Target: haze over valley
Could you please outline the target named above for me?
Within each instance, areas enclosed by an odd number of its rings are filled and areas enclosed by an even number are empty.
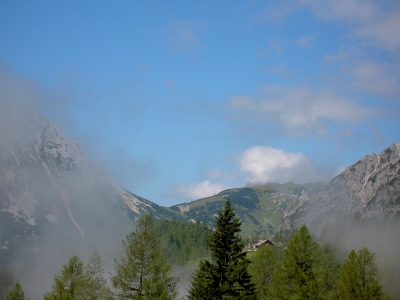
[[[375,253],[384,288],[397,298],[400,292],[395,283],[400,280],[399,250],[400,169],[400,3],[396,1],[349,0],[345,1],[246,1],[195,3],[180,1],[140,1],[131,2],[59,2],[21,3],[1,1],[0,11],[0,299],[19,280],[28,299],[42,299],[45,292],[51,289],[53,277],[74,254],[85,263],[95,250],[99,252],[108,284],[114,271],[114,260],[122,251],[122,242],[146,213],[152,215],[174,272],[180,277],[180,293],[185,296],[198,260],[208,255],[206,241],[215,228],[215,218],[228,198],[241,222],[241,239],[250,243],[252,239],[281,239],[286,248],[290,236],[304,224],[324,250],[333,252],[338,265],[342,264],[351,250],[367,247]]]

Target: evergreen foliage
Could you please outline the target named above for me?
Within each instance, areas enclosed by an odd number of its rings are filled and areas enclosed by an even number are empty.
[[[161,238],[161,243],[165,248],[165,255],[171,264],[184,265],[191,261],[196,261],[201,258],[206,258],[210,255],[207,246],[207,242],[213,232],[212,230],[208,228],[206,224],[200,222],[192,223],[193,222],[188,223],[180,221],[172,220],[157,219],[155,223],[156,228]]]
[[[24,300],[26,299],[23,291],[18,281],[14,286],[12,290],[7,294],[6,300]]]
[[[95,252],[89,257],[87,265],[84,268],[83,272],[84,280],[84,287],[82,290],[83,299],[92,300],[108,299],[111,297],[111,293],[107,286],[107,282],[103,275],[104,271],[101,266],[101,258],[98,252]]]
[[[157,299],[164,300],[175,299],[177,295],[177,286],[178,278],[171,275],[171,267],[166,261],[163,250],[160,244],[160,240],[150,215],[146,214],[143,218],[138,221],[136,230],[130,233],[123,242],[123,252],[118,259],[115,259],[115,269],[116,273],[111,279],[114,286],[117,290],[117,295],[119,299]]]
[[[247,268],[250,262],[246,257],[246,252],[243,251],[244,245],[239,236],[241,223],[236,216],[229,199],[228,199],[219,213],[216,219],[216,229],[208,242],[208,246],[211,252],[212,263],[205,259],[200,262],[199,268],[195,273],[192,279],[188,297],[190,300],[195,299],[256,299],[254,284],[251,281],[251,277],[248,272]]]
[[[45,294],[44,297],[45,300],[62,300],[83,299],[81,296],[80,290],[84,288],[83,273],[83,264],[77,255],[73,255],[70,259],[67,264],[63,265],[62,270],[57,274],[55,276],[53,280],[52,291]]]
[[[384,299],[384,295],[382,286],[379,281],[378,269],[375,260],[375,254],[370,252],[367,248],[364,247],[356,253],[353,249],[340,269],[339,274],[337,294],[339,299],[362,299],[375,300]]]
[[[52,290],[44,295],[44,300],[96,300],[109,299],[111,293],[106,286],[106,281],[103,276],[103,270],[101,267],[101,260],[100,255],[96,252],[94,252],[89,259],[87,265],[84,265],[78,256],[74,255],[71,257],[67,264],[63,265],[62,270],[57,274],[55,276],[53,280]]]
[[[333,265],[330,261],[330,257],[324,257],[317,244],[309,233],[307,228],[304,224],[297,233],[292,238],[289,242],[288,246],[284,253],[281,263],[277,265],[272,284],[269,293],[270,298],[275,299],[325,299],[330,298],[333,292],[332,279],[333,270],[331,269]]]
[[[249,267],[249,271],[252,277],[252,280],[255,285],[256,290],[259,300],[267,299],[268,291],[271,285],[273,280],[273,276],[279,257],[276,252],[276,246],[262,246],[255,252],[251,258],[251,263]]]

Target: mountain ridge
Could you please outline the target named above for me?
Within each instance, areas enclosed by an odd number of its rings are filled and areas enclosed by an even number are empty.
[[[87,158],[76,142],[68,139],[55,123],[39,113],[6,101],[0,103],[0,233],[0,257],[4,259],[12,254],[23,245],[32,251],[39,246],[34,242],[47,231],[58,230],[60,236],[67,236],[71,239],[88,239],[98,229],[94,224],[106,223],[99,228],[105,228],[107,224],[121,224],[121,228],[132,228],[132,222],[146,212],[150,212],[157,217],[172,217],[176,215],[171,211],[124,189],[113,182],[95,165]],[[67,233],[62,227],[69,228]]]
[[[364,221],[372,219],[390,219],[399,215],[400,207],[400,144],[393,144],[378,155],[372,154],[362,158],[329,181],[304,184],[296,184],[292,182],[281,184],[270,184],[225,190],[214,196],[172,206],[171,208],[193,221],[204,220],[211,226],[213,225],[209,215],[214,214],[222,207],[223,199],[227,197],[232,198],[239,217],[243,220],[243,235],[250,235],[254,233],[267,236],[273,235],[278,229],[289,229],[298,227],[302,224],[306,224],[319,233],[324,225],[344,220],[348,222],[355,219]]]

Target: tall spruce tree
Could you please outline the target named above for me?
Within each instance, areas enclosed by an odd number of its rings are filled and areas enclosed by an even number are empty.
[[[244,252],[244,245],[239,236],[240,231],[241,221],[237,218],[229,198],[216,218],[216,229],[208,242],[208,246],[212,254],[212,262],[206,260],[202,260],[192,279],[188,297],[190,300],[201,299],[256,299],[254,284],[251,281],[251,277],[248,272],[247,268],[250,262],[246,257],[246,252]]]
[[[304,224],[289,242],[288,246],[283,255],[281,264],[278,265],[275,271],[273,281],[268,292],[269,298],[274,299],[328,299],[333,295],[332,274],[334,273],[333,266],[330,262],[330,258],[324,255],[317,244],[309,233],[307,228]]]
[[[364,247],[356,253],[353,249],[342,266],[339,271],[339,277],[337,285],[337,293],[338,299],[355,299],[376,300],[385,299],[382,286],[379,281],[378,269],[375,260],[375,254],[370,252],[367,248]]]
[[[160,244],[160,239],[158,236],[150,215],[146,214],[143,218],[138,221],[136,230],[130,233],[123,242],[123,252],[118,259],[115,260],[115,269],[116,273],[111,279],[114,286],[117,290],[117,295],[119,299],[132,299],[171,300],[176,298],[178,278],[171,275],[171,267],[166,261],[163,249]]]

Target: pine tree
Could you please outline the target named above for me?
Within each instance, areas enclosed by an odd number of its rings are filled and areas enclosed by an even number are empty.
[[[189,299],[256,299],[255,290],[249,274],[247,268],[250,262],[246,257],[246,252],[243,251],[244,245],[239,236],[241,223],[237,218],[229,199],[228,199],[219,213],[216,219],[216,229],[208,242],[208,246],[212,254],[212,263],[205,259],[200,263],[199,268],[195,273],[192,279],[192,284],[189,293]]]
[[[26,299],[23,291],[18,281],[14,286],[12,290],[7,294],[6,300],[24,300]]]
[[[175,299],[177,295],[177,286],[178,278],[171,275],[171,267],[166,261],[163,250],[160,244],[160,239],[157,234],[150,215],[146,214],[143,218],[138,221],[136,230],[130,233],[123,242],[123,252],[118,259],[115,260],[115,269],[116,273],[111,279],[114,286],[117,290],[117,296],[121,299],[160,299],[164,300]]]
[[[370,252],[367,248],[364,247],[356,253],[353,249],[342,266],[339,271],[339,276],[337,294],[339,299],[364,299],[373,300],[384,299],[384,295],[382,286],[379,281],[378,269],[375,260],[375,254]]]
[[[328,263],[329,258],[324,258],[323,254],[320,250],[318,245],[309,233],[307,228],[304,224],[297,233],[292,238],[289,242],[288,246],[283,255],[281,264],[278,265],[274,275],[273,282],[269,291],[269,295],[271,299],[325,299],[331,296],[333,287],[329,285],[327,281],[330,277],[326,274],[332,271],[328,269],[333,265]]]

